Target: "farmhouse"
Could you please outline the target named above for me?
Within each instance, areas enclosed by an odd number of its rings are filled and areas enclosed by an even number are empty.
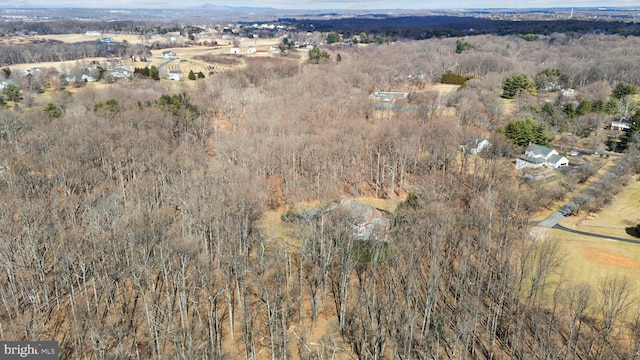
[[[166,58],[173,58],[177,57],[177,55],[174,51],[170,51],[164,51],[161,53],[161,57]]]
[[[172,70],[167,74],[166,79],[171,80],[177,81],[182,80],[183,76],[184,78],[184,73],[180,70]]]
[[[557,168],[569,165],[568,159],[567,159],[554,150],[546,147],[534,144],[530,144],[525,151],[525,153],[519,156],[516,160],[516,169],[529,168],[539,168],[543,166],[550,168]]]

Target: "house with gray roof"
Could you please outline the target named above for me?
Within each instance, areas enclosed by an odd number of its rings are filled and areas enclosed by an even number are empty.
[[[610,126],[612,130],[616,130],[621,131],[627,130],[631,128],[632,123],[630,120],[623,118],[614,118]]]
[[[161,57],[166,58],[173,58],[177,57],[177,55],[174,51],[168,50],[167,51],[163,51],[161,54]]]
[[[557,169],[563,166],[567,166],[569,163],[568,159],[561,155],[553,149],[535,144],[530,144],[526,149],[524,154],[520,155],[516,160],[516,169],[529,168],[539,168],[543,166],[549,168]]]
[[[127,78],[131,76],[131,72],[128,70],[124,68],[117,68],[111,71],[110,72],[111,76],[112,76],[115,78]]]
[[[461,145],[460,148],[463,153],[468,152],[472,154],[478,154],[489,149],[491,145],[489,141],[485,138],[478,135],[471,135],[466,142]]]

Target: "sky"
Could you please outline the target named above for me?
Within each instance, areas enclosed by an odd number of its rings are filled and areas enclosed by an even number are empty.
[[[171,8],[197,6],[205,4],[239,7],[243,6],[252,7],[268,7],[280,9],[324,9],[328,10],[353,9],[449,9],[474,8],[528,8],[551,7],[640,7],[638,0],[529,0],[525,1],[519,0],[461,0],[453,2],[428,0],[255,0],[233,1],[183,0],[179,1],[171,0],[111,0],[106,2],[81,0],[0,0],[0,5],[18,6],[22,5],[54,7],[124,8]]]

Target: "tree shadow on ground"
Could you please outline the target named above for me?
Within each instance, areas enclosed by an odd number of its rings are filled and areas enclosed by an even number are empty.
[[[627,234],[636,237],[640,237],[640,232],[638,231],[638,227],[634,226],[632,227],[626,227],[625,230]]]

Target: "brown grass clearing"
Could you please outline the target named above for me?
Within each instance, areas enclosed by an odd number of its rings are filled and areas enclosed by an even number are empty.
[[[635,226],[640,222],[640,182],[632,182],[619,193],[615,197],[611,204],[597,213],[589,214],[581,219],[576,225],[579,227],[591,228],[595,227],[598,228],[620,229],[622,233],[626,234],[624,229],[628,227]],[[580,229],[586,231],[592,231],[589,229]]]
[[[633,279],[640,277],[640,245],[610,240],[601,238],[570,233],[556,229],[548,229],[548,236],[559,239],[566,255],[563,267],[564,280],[574,284],[584,282],[597,286],[598,282],[606,276],[627,276]],[[630,223],[638,223],[634,220],[640,218],[640,182],[635,182],[630,184],[621,191],[608,206],[597,213],[588,214],[584,216],[571,216],[563,219],[561,224],[568,227],[591,233],[638,240],[638,239],[626,233],[625,228]],[[633,291],[634,296],[640,297],[640,287],[636,287]]]
[[[587,260],[598,264],[616,266],[628,268],[640,268],[640,261],[602,251],[593,248],[587,247],[583,251]]]

